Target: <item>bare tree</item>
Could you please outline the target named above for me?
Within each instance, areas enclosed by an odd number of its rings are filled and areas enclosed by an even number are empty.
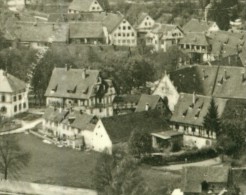
[[[4,179],[7,180],[10,172],[12,174],[17,174],[19,170],[26,166],[27,166],[28,163],[30,159],[30,154],[22,151],[18,143],[17,138],[13,135],[2,135],[4,136],[0,136],[0,172],[4,175]]]

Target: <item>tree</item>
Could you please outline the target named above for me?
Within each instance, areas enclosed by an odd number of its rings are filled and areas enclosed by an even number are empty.
[[[129,153],[138,158],[140,158],[145,155],[150,153],[152,150],[152,143],[150,134],[148,132],[140,130],[134,130],[131,135],[128,144]]]
[[[16,173],[17,175],[18,171],[27,165],[30,159],[30,154],[28,153],[23,152],[18,144],[16,137],[13,135],[4,135],[0,137],[0,169],[1,173],[3,173],[5,181],[6,180],[7,180],[10,173],[15,175]]]
[[[211,133],[212,132],[216,133],[217,137],[219,135],[221,128],[220,120],[219,117],[218,112],[218,108],[215,103],[214,99],[212,97],[211,103],[210,101],[210,106],[208,110],[208,112],[204,118],[203,125],[206,130],[207,128],[207,131]]]

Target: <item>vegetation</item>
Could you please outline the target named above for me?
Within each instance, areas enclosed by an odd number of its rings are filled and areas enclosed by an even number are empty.
[[[9,174],[15,175],[15,177],[18,173],[20,169],[22,169],[28,165],[30,158],[30,154],[26,152],[23,152],[14,136],[6,135],[2,135],[0,138],[0,169],[1,173],[3,173],[5,181],[6,179],[7,181]]]
[[[150,154],[152,150],[152,146],[151,135],[147,132],[139,130],[134,130],[132,133],[130,138],[128,142],[128,147],[130,154],[138,158],[144,157],[146,154]]]
[[[217,137],[219,135],[221,128],[221,124],[218,113],[218,105],[217,107],[213,98],[212,99],[210,103],[210,107],[209,107],[207,115],[204,118],[204,120],[203,125],[205,129],[211,133],[216,133]]]

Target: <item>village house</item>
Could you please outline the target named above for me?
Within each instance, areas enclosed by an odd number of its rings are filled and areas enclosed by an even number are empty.
[[[62,23],[57,24],[59,23],[53,24],[55,23],[29,22],[22,22],[18,23],[14,32],[16,40],[21,44],[28,47],[33,47],[31,48],[37,49],[47,47],[51,45],[52,44],[61,44],[68,43],[68,40],[69,28],[68,24]]]
[[[0,117],[12,117],[17,114],[28,111],[28,101],[26,88],[26,84],[22,81],[19,79],[0,69]]]
[[[77,14],[77,13],[86,12],[103,12],[104,10],[103,0],[73,0],[70,4],[68,8],[68,13]]]
[[[87,114],[94,115],[102,117],[107,116],[113,116],[113,110],[112,103],[116,94],[115,89],[113,85],[111,80],[103,79],[100,75],[100,71],[96,70],[84,69],[75,69],[67,67],[65,68],[56,68],[53,70],[51,78],[45,94],[46,100],[46,106],[52,106],[71,107],[77,110],[81,110]]]
[[[106,39],[107,29],[103,27],[102,23],[98,22],[76,22],[74,23],[70,23],[69,26],[70,26],[69,41],[70,43],[83,44],[93,44],[95,45],[100,44],[104,44],[106,43]]]
[[[188,167],[183,167],[182,174],[182,186],[181,191],[182,191],[184,195],[205,194],[215,194],[215,195],[219,194],[221,195],[226,194],[227,190],[233,185],[233,181],[231,172],[231,168],[227,167],[205,166],[186,166]]]
[[[75,149],[76,148],[81,149],[82,147],[87,148],[91,148],[92,144],[92,140],[93,130],[98,120],[97,117],[79,111],[75,111],[71,109],[69,110],[65,110],[61,108],[57,109],[58,108],[47,108],[43,116],[44,120],[43,121],[41,133],[45,134],[58,139],[58,140]]]
[[[114,116],[113,117],[101,118],[97,123],[94,129],[93,134],[93,150],[101,152],[107,150],[111,155],[113,146],[126,143],[130,137],[131,133],[135,130],[139,130],[146,131],[150,133],[157,132],[169,129],[166,119],[161,115],[159,111],[154,110],[150,111],[137,112],[129,114]]]
[[[180,50],[186,53],[190,56],[191,63],[199,63],[205,61],[211,61],[210,57],[211,49],[212,49],[211,46],[208,41],[209,37],[204,33],[203,32],[201,33],[195,32],[197,33],[191,32],[190,33],[186,33],[179,43],[179,46]]]
[[[152,141],[152,146],[154,149],[161,150],[168,148],[169,148],[172,150],[180,150],[183,145],[183,133],[171,130],[167,130],[169,131],[164,131],[153,133],[151,133]]]
[[[118,115],[125,114],[133,113],[135,110],[139,101],[140,97],[140,95],[130,94],[124,94],[126,95],[121,95],[115,96],[114,100],[113,101],[113,105],[114,115]]]
[[[184,133],[184,144],[191,147],[195,146],[199,148],[211,146],[216,142],[216,133],[204,128],[203,121],[208,112],[212,98],[211,96],[196,95],[195,93],[191,94],[181,93],[178,102],[175,107],[173,114],[170,120],[171,121],[173,130]],[[218,98],[214,98],[216,106],[218,106],[218,114],[220,118],[224,110],[226,103],[227,99]]]
[[[134,25],[133,25],[136,30],[138,34],[138,37],[142,37],[143,36],[152,29],[155,23],[154,19],[147,13],[143,12],[141,12],[137,17]]]
[[[179,94],[177,90],[170,79],[170,77],[169,75],[165,73],[163,77],[158,81],[157,82],[153,87],[152,92],[153,95],[158,95],[162,98],[164,99],[167,98],[167,103],[170,111],[174,112],[174,107],[177,103],[179,98]]]
[[[220,30],[216,23],[217,22],[212,21],[208,21],[196,19],[193,18],[185,24],[182,28],[185,33],[193,32],[196,33],[202,33],[218,31]]]
[[[173,45],[177,45],[179,41],[183,38],[184,35],[182,29],[178,26],[177,25],[165,24],[155,23],[152,30],[146,34],[146,45],[149,46],[153,46],[154,50],[157,51],[161,50],[165,52],[167,51],[167,49]]]
[[[136,107],[136,108],[135,112],[139,112],[151,110],[157,110],[161,112],[159,113],[165,114],[163,113],[168,114],[169,109],[168,109],[166,104],[164,100],[158,95],[154,95],[142,94]]]

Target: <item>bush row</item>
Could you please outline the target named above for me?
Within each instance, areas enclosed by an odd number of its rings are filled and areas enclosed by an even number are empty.
[[[142,158],[142,162],[153,166],[161,166],[170,164],[183,163],[190,162],[194,162],[202,160],[207,160],[205,159],[213,158],[218,156],[218,152],[213,148],[204,148],[197,150],[187,151],[183,153],[179,154],[167,155],[153,155],[146,157]]]

